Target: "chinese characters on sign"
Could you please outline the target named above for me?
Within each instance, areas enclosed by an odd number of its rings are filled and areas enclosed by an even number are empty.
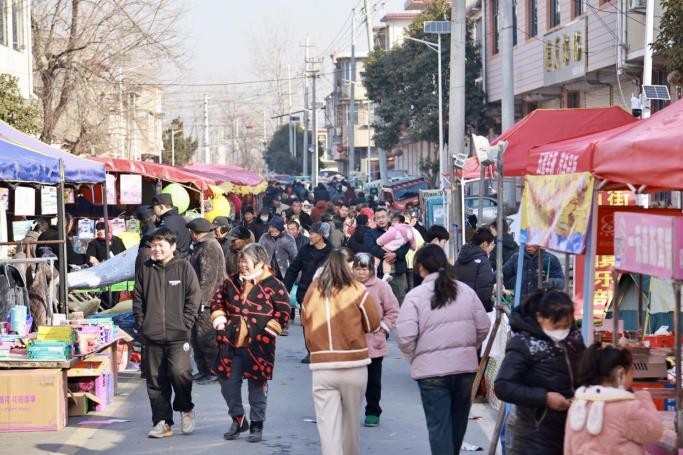
[[[30,395],[0,395],[0,404],[21,403],[32,403],[36,402],[36,394]]]
[[[593,313],[594,317],[602,318],[606,308],[612,298],[614,288],[611,274],[615,260],[614,256],[608,255],[596,256],[595,263],[595,274],[593,308]]]
[[[545,85],[553,85],[583,76],[586,71],[587,62],[586,19],[582,18],[563,27],[550,32],[543,37],[544,81]]]
[[[537,172],[538,175],[550,175],[575,173],[577,170],[579,155],[563,152],[551,151],[549,152],[542,152],[539,157]]]

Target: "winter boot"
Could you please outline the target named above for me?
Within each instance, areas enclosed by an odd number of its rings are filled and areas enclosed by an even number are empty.
[[[224,439],[229,440],[233,440],[238,438],[240,433],[245,432],[249,429],[249,424],[247,420],[243,415],[239,417],[233,418],[233,421],[228,432],[224,434]]]
[[[247,436],[247,441],[253,443],[262,441],[263,422],[256,421],[252,421],[249,429],[250,433],[248,437]]]

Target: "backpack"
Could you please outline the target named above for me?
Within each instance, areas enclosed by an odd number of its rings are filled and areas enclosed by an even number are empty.
[[[5,321],[10,313],[12,307],[19,305],[29,306],[29,298],[24,277],[21,273],[15,266],[8,264],[0,264],[0,321]]]

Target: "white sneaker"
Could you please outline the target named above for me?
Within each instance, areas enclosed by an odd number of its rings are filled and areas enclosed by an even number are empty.
[[[384,274],[382,278],[382,280],[388,283],[389,283],[393,280],[393,276],[390,274]]]
[[[148,437],[153,438],[163,438],[172,436],[173,434],[171,427],[163,420],[157,423],[152,430],[148,433]]]
[[[181,412],[181,430],[183,434],[189,434],[193,433],[196,424],[195,421],[195,414],[193,410],[189,412]]]

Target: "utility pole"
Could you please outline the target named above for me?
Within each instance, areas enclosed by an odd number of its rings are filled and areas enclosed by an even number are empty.
[[[372,101],[368,99],[367,114],[367,130],[368,134],[367,157],[366,168],[367,174],[367,178],[368,184],[371,180],[371,138],[372,140],[371,133],[371,123]]]
[[[292,108],[292,97],[291,74],[291,67],[289,64],[287,69],[288,73],[288,111],[289,113],[287,117],[288,119],[288,126],[289,138],[288,142],[290,157],[294,157],[293,140],[293,134],[291,114]]]
[[[313,131],[312,138],[312,166],[311,164],[312,173],[311,178],[312,188],[316,187],[318,183],[318,152],[317,129],[317,117],[316,80],[318,77],[318,72],[316,68],[312,73],[312,127]]]
[[[308,79],[309,47],[309,38],[307,35],[304,46],[304,79],[303,77],[304,85],[304,116],[303,121],[304,125],[303,144],[303,154],[302,158],[303,162],[303,175],[308,177],[309,173],[308,165],[309,163],[309,146],[308,142],[309,122],[309,118],[308,111],[309,107],[308,98]]]
[[[369,0],[364,0],[364,9],[366,21],[366,25],[368,45],[368,54],[374,50],[374,42],[372,24],[371,9],[369,5]],[[379,163],[380,177],[383,183],[388,181],[388,174],[387,155],[385,150],[377,146],[376,147]],[[379,124],[380,120],[378,117],[375,117],[375,124]]]
[[[203,146],[204,150],[204,164],[211,164],[210,140],[209,131],[209,123],[208,100],[208,95],[204,92],[204,119],[204,127],[203,134],[204,142]]]
[[[452,234],[453,241],[450,258],[456,258],[459,245],[464,239],[459,240],[458,232],[464,232],[462,212],[462,189],[459,181],[455,174],[455,168],[453,164],[453,156],[462,153],[465,145],[465,62],[466,34],[465,1],[453,1],[452,6],[452,15],[450,62],[449,131],[449,155],[448,160],[451,179],[450,189],[452,200],[449,217],[451,226],[447,227]]]
[[[351,22],[351,69],[350,92],[350,103],[348,121],[349,126],[348,135],[348,163],[349,169],[347,174],[350,179],[355,169],[355,119],[356,115],[355,108],[355,95],[356,73],[355,39],[356,17],[356,13],[355,8],[352,9]]]
[[[652,66],[653,52],[651,45],[654,40],[654,10],[655,4],[654,0],[647,0],[646,6],[645,25],[644,59],[643,64],[643,72],[642,85],[652,85]],[[642,112],[641,119],[649,118],[651,114],[651,101],[647,98],[641,95],[642,105]]]
[[[499,3],[499,15],[501,19],[500,42],[500,52],[502,56],[502,95],[501,104],[502,130],[506,131],[514,125],[515,121],[514,75],[513,58],[513,0],[501,0]],[[505,199],[506,204],[512,207],[516,206],[516,181],[505,184]]]

